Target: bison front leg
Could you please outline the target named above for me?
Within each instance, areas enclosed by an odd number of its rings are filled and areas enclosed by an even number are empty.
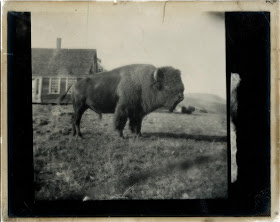
[[[129,118],[129,127],[132,133],[136,133],[136,126],[135,128],[136,124],[135,121],[133,118]]]
[[[138,135],[136,136],[141,136],[141,130],[142,120],[143,118],[139,116],[135,117],[130,117],[130,121],[129,123],[131,132],[134,134]]]
[[[117,105],[115,113],[114,123],[115,125],[115,129],[119,132],[119,136],[123,138],[124,138],[123,131],[127,121],[128,116],[127,115],[127,111],[125,107],[125,106],[118,104],[120,105]]]
[[[143,118],[141,117],[137,120],[136,127],[136,132],[137,136],[142,136],[141,132],[142,122]]]

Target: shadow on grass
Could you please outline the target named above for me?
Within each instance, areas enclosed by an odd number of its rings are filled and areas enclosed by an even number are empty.
[[[227,137],[225,136],[220,136],[202,135],[195,135],[182,133],[178,133],[160,132],[153,132],[149,133],[143,133],[143,136],[146,137],[154,137],[165,138],[182,139],[190,139],[198,141],[203,141],[214,142],[212,141],[219,142],[227,142]]]
[[[187,159],[183,161],[179,161],[170,163],[162,167],[156,167],[150,170],[144,170],[137,173],[133,173],[129,175],[118,178],[118,181],[108,183],[107,181],[103,183],[98,186],[86,191],[83,200],[84,201],[99,199],[114,199],[124,199],[131,198],[126,194],[136,185],[145,183],[148,179],[157,177],[158,176],[166,176],[174,172],[183,171],[185,172],[193,167],[200,165],[207,165],[213,162],[217,157],[210,155],[205,155],[192,159]],[[116,187],[116,190],[112,189]],[[113,192],[110,190],[114,190]],[[101,197],[103,194],[103,198]]]
[[[125,187],[133,186],[135,184],[144,182],[150,178],[158,176],[166,175],[173,172],[174,171],[185,171],[195,166],[206,164],[211,162],[215,159],[214,158],[213,156],[201,156],[192,160],[190,159],[182,161],[180,161],[166,165],[166,167],[162,168],[156,168],[152,170],[143,171],[136,174],[131,175],[127,178],[123,180],[122,181],[122,185]]]

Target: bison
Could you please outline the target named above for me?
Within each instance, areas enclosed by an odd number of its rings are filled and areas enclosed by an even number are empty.
[[[114,125],[120,136],[124,138],[123,134],[123,130],[128,119],[131,132],[137,135],[141,136],[141,127],[144,116],[153,111],[161,107],[166,107],[171,113],[184,98],[184,85],[181,78],[181,71],[172,67],[164,67],[156,68],[155,66],[146,64],[133,64],[114,69],[110,71],[95,74],[79,81],[73,85],[71,96],[74,110],[73,121],[72,119],[73,134],[82,137],[80,130],[80,123],[83,113],[89,108],[100,115],[101,118],[102,113],[114,113]],[[60,102],[64,99],[71,86],[70,86],[65,93],[60,98]]]

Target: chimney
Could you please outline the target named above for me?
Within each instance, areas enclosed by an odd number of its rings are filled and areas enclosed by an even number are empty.
[[[57,38],[57,49],[61,49],[61,38]]]

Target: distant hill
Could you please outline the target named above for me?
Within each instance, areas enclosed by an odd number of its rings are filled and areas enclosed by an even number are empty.
[[[206,110],[209,113],[226,113],[226,100],[218,96],[213,94],[193,93],[188,93],[190,94],[185,94],[185,99],[177,106],[177,110],[181,110],[181,107],[184,106],[193,106],[197,109],[195,110],[198,111],[202,109]]]

